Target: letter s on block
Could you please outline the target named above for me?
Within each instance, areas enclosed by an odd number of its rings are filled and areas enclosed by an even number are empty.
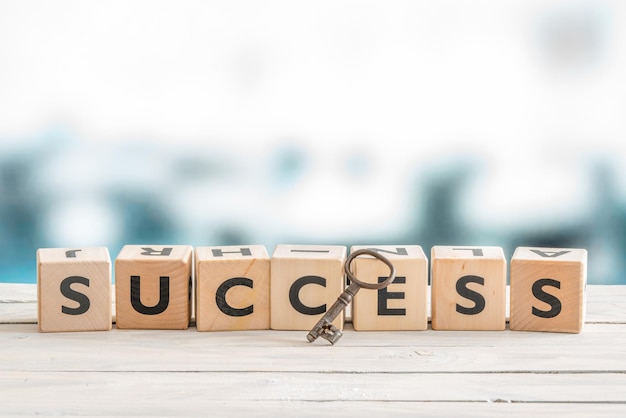
[[[70,315],[81,315],[88,311],[90,307],[90,299],[84,294],[74,290],[71,288],[72,284],[77,283],[89,287],[89,279],[81,276],[71,276],[62,280],[60,284],[60,293],[67,298],[75,301],[79,303],[79,306],[75,308],[70,308],[66,306],[62,306],[62,313]]]
[[[542,278],[533,283],[532,290],[533,295],[539,300],[551,306],[550,311],[543,311],[533,306],[532,309],[532,314],[538,317],[545,318],[554,318],[560,314],[562,307],[561,301],[555,296],[545,292],[543,289],[546,286],[551,286],[560,289],[560,282],[556,280],[547,278]]]
[[[476,283],[484,286],[484,278],[478,276],[468,275],[462,277],[457,281],[456,286],[457,293],[461,296],[474,302],[474,306],[469,308],[456,304],[456,312],[467,315],[473,315],[481,313],[485,307],[485,298],[479,293],[467,288],[467,283]]]

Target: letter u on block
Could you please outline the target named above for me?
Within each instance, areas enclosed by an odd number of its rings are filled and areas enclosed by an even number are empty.
[[[172,246],[128,245],[123,247],[115,261],[116,293],[116,328],[137,329],[187,329],[191,317],[192,265],[192,246]]]

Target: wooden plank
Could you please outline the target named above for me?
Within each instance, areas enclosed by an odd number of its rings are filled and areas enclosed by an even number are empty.
[[[532,416],[559,418],[588,418],[621,417],[626,414],[626,407],[622,404],[579,403],[574,405],[566,403],[521,403],[491,402],[427,402],[352,401],[245,401],[229,399],[215,401],[199,398],[172,405],[168,404],[125,401],[121,403],[111,401],[94,403],[73,399],[61,406],[39,401],[26,403],[21,406],[13,404],[7,405],[3,412],[8,416],[74,415],[79,416],[156,416],[163,417],[194,416],[205,417],[210,410],[212,416],[225,416],[235,418],[268,417],[335,417],[356,418],[390,416],[397,418],[422,416],[435,417],[490,417],[525,418]]]
[[[626,324],[626,286],[620,285],[591,285],[587,287],[587,302],[586,306],[587,312],[586,319],[586,323],[615,323]]]
[[[36,285],[30,284],[22,284],[0,283],[0,324],[13,323],[36,323],[37,319],[37,289]]]
[[[366,371],[371,372],[514,372],[523,370],[537,372],[558,371],[579,372],[600,371],[626,372],[626,325],[600,325],[590,325],[584,334],[557,334],[504,331],[482,332],[452,332],[430,331],[379,333],[347,332],[337,346],[306,343],[305,333],[293,331],[249,331],[201,333],[192,329],[184,331],[113,330],[106,332],[45,334],[37,333],[33,325],[5,325],[0,328],[0,370],[10,371],[31,370],[71,371],[253,371],[320,372],[350,373]]]
[[[337,346],[306,342],[306,331],[250,331],[218,332],[134,330],[48,334],[38,333],[36,322],[36,291],[34,285],[0,284],[0,349],[0,414],[11,415],[115,415],[204,416],[210,411],[229,416],[349,416],[461,416],[626,416],[626,300],[626,286],[588,286],[587,321],[582,334],[564,334],[502,331],[482,332],[405,331],[387,332],[356,332],[348,325],[344,336]]]
[[[294,401],[311,403],[311,415],[319,414],[318,405],[327,402],[351,402],[354,408],[350,413],[367,411],[367,415],[373,415],[370,408],[373,401],[399,412],[415,412],[415,402],[435,403],[440,407],[446,404],[475,403],[487,408],[494,404],[513,404],[572,403],[617,406],[626,411],[626,374],[507,374],[495,376],[487,374],[352,374],[348,375],[301,373],[155,373],[120,373],[100,372],[87,374],[66,372],[54,373],[6,372],[0,378],[0,391],[3,395],[2,413],[7,414],[93,414],[95,410],[100,415],[196,415],[206,413],[208,407],[237,408],[243,403],[263,405],[259,402],[276,402],[282,416],[286,413],[280,408]],[[568,411],[576,411],[580,405],[569,405]]]
[[[111,331],[80,333],[61,333],[44,336],[39,334],[35,324],[4,324],[0,329],[0,341],[28,339],[29,344],[43,344],[54,345],[79,344],[95,345],[104,344],[138,346],[151,342],[167,344],[176,347],[183,344],[207,347],[212,345],[221,347],[236,348],[241,346],[262,348],[267,347],[298,348],[310,348],[324,353],[332,348],[339,349],[343,347],[446,347],[524,347],[540,347],[568,348],[574,345],[587,350],[597,347],[626,345],[626,324],[588,324],[583,333],[574,335],[554,333],[503,331],[423,331],[365,332],[355,331],[348,325],[343,337],[337,345],[331,347],[326,341],[317,341],[312,344],[307,342],[305,331],[286,331],[266,330],[234,331],[201,333],[192,328],[183,331],[140,330],[126,331],[115,328]]]

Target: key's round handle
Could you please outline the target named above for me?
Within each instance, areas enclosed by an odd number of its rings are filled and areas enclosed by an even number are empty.
[[[373,250],[367,249],[361,249],[351,253],[344,264],[344,270],[350,281],[359,285],[360,287],[368,289],[381,289],[386,287],[395,280],[396,271],[394,266],[388,258]],[[359,280],[353,273],[350,268],[352,261],[357,257],[362,255],[369,255],[379,260],[388,266],[390,270],[389,276],[383,281],[379,283],[369,283]]]

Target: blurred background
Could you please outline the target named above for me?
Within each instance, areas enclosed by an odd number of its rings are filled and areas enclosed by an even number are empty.
[[[323,1],[0,1],[0,281],[36,283],[36,248],[107,246],[113,259],[124,244],[188,244],[193,245],[264,244],[270,253],[276,244],[421,244],[428,254],[432,245],[502,245],[509,260],[516,246],[572,247],[589,249],[589,283],[626,284],[626,3],[618,1]]]

